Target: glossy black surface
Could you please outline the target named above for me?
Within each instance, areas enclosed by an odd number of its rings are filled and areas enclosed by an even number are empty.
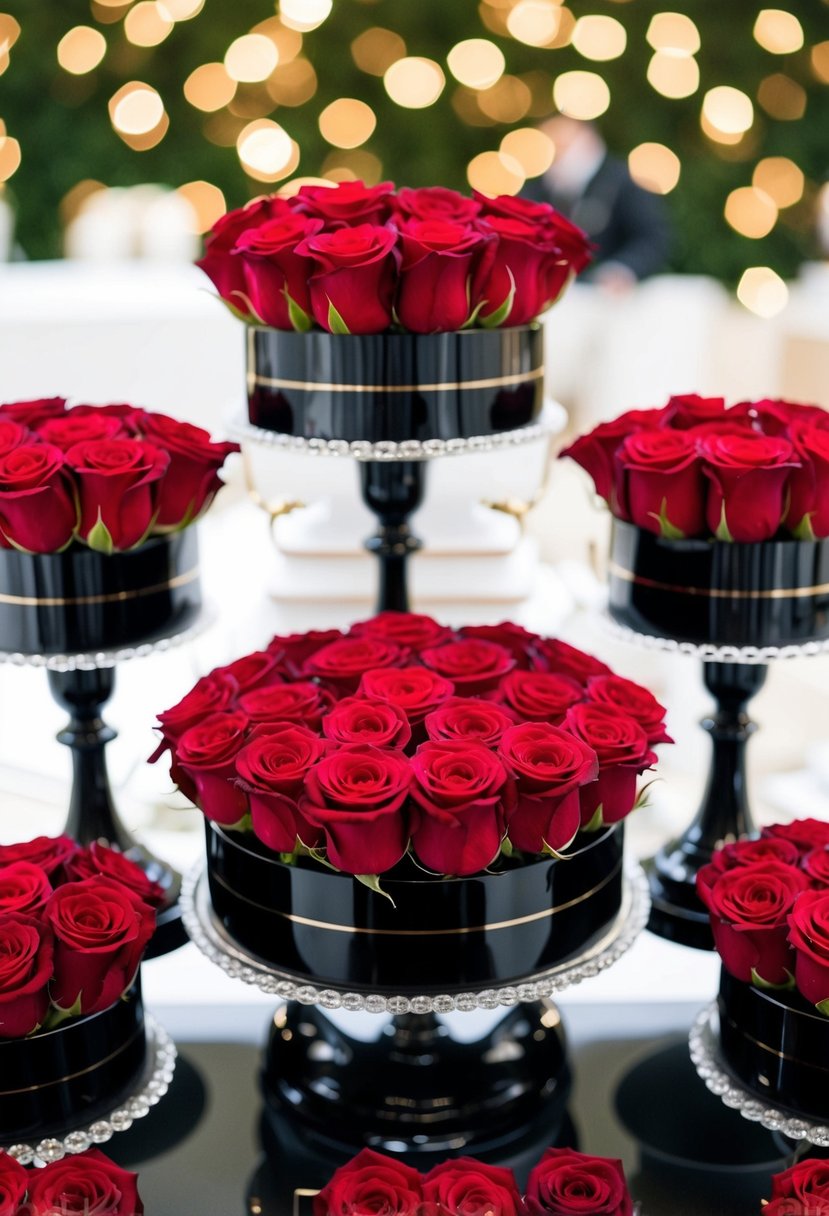
[[[543,333],[538,326],[499,330],[475,330],[437,334],[334,335],[322,332],[299,333],[252,327],[249,333],[248,358],[249,419],[259,427],[307,438],[362,440],[371,442],[440,439],[489,435],[526,426],[536,418],[542,407]]]
[[[27,554],[0,548],[0,649],[29,654],[59,654],[114,649],[153,640],[182,630],[195,620],[201,605],[196,527],[178,533],[152,539],[134,550],[107,556],[76,543],[61,554]]]
[[[732,1072],[767,1102],[816,1119],[829,1119],[829,1019],[821,1015],[797,993],[764,991],[736,980],[723,969],[718,1000],[723,1058]]]
[[[297,975],[313,976],[316,982],[388,987],[405,992],[456,991],[467,986],[511,980],[555,964],[580,951],[610,924],[621,903],[623,831],[620,825],[577,840],[578,850],[568,860],[538,859],[500,874],[482,874],[470,878],[430,879],[407,861],[381,882],[395,904],[348,876],[308,863],[288,866],[262,847],[252,835],[237,835],[207,822],[208,879],[214,909],[232,937],[253,954]]]
[[[365,542],[365,547],[379,558],[379,572],[376,611],[410,611],[407,573],[409,556],[417,551],[423,543],[409,530],[409,518],[423,502],[427,471],[426,462],[371,462],[360,462],[359,473],[363,502],[377,515],[379,527],[377,533]]]
[[[637,631],[698,643],[743,646],[783,646],[829,637],[829,538],[813,542],[785,540],[748,544],[695,540],[667,541],[633,525],[614,519],[609,576],[610,614],[615,620]]]
[[[146,1049],[144,1015],[139,986],[135,985],[128,998],[99,1013],[72,1020],[55,1029],[23,1040],[0,1040],[0,1145],[41,1138],[90,1123],[108,1110],[114,1109],[144,1068]]]

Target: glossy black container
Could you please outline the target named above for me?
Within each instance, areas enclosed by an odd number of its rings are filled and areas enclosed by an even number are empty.
[[[527,426],[541,411],[543,392],[543,332],[537,325],[509,329],[477,330],[432,334],[389,333],[374,335],[335,335],[324,332],[300,333],[253,327],[248,330],[247,379],[250,421],[259,427],[309,439],[380,442],[486,436]]]
[[[829,538],[812,542],[787,539],[751,544],[701,540],[667,541],[637,526],[614,519],[609,571],[610,613],[615,620],[641,633],[669,637],[693,643],[742,646],[784,646],[829,637]]]
[[[126,998],[100,1013],[70,1020],[55,1029],[24,1039],[0,1039],[0,1144],[39,1140],[43,1137],[62,1134],[91,1123],[117,1107],[144,1069],[146,1054],[145,1022],[140,986],[137,982]]]
[[[178,633],[194,621],[201,607],[197,530],[192,526],[179,533],[151,539],[133,551],[104,555],[76,543],[61,554],[27,554],[0,548],[0,650],[45,655],[116,649]]]
[[[515,980],[554,965],[581,951],[606,929],[621,908],[623,831],[621,825],[577,840],[575,854],[566,860],[540,858],[500,874],[482,874],[467,878],[429,879],[407,862],[381,881],[395,905],[350,877],[310,863],[288,866],[261,846],[254,836],[227,832],[207,822],[207,870],[213,908],[231,936],[249,952],[285,971],[319,982],[420,992],[431,990],[443,992]]]
[[[761,1098],[769,1103],[813,1119],[829,1120],[829,1019],[821,1015],[796,992],[775,992],[761,989],[734,979],[723,967],[718,1002],[722,1056],[727,1068]]]

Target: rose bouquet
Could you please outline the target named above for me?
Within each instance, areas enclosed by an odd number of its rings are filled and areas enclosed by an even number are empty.
[[[698,871],[697,891],[709,914],[716,948],[727,973],[736,979],[765,990],[795,990],[821,1013],[829,1017],[829,823],[807,819],[763,829],[760,839],[730,843],[715,853],[712,862]]]
[[[425,1176],[401,1162],[366,1148],[336,1172],[328,1183],[314,1198],[314,1216],[357,1216],[368,1211],[382,1211],[388,1216],[486,1216],[576,1216],[631,1216],[634,1209],[621,1161],[591,1156],[568,1149],[548,1149],[529,1175],[526,1194],[522,1196],[512,1170],[468,1158],[449,1160],[433,1167]]]
[[[74,542],[105,554],[135,549],[150,537],[176,533],[204,515],[222,484],[218,473],[228,455],[240,449],[236,443],[214,443],[203,429],[126,404],[68,406],[63,398],[0,404],[0,548],[43,554],[63,552]]]
[[[331,187],[307,184],[291,197],[263,197],[223,216],[210,233],[200,265],[214,283],[222,299],[245,321],[278,329],[304,332],[316,327],[337,334],[380,334],[392,328],[415,333],[449,332],[474,326],[488,328],[525,325],[555,303],[569,282],[591,259],[587,236],[548,205],[505,196],[492,199],[475,192],[471,198],[440,187],[396,190],[391,182],[370,187],[356,180]]]
[[[148,878],[142,869],[123,855],[97,843],[82,849],[66,836],[54,838],[40,837],[21,844],[0,846],[0,1040],[21,1038],[63,1023],[69,1018],[100,1012],[115,1004],[132,986],[145,948],[155,930],[156,910],[164,898],[163,890]]]
[[[560,454],[571,457],[591,475],[598,495],[606,501],[615,517],[669,540],[711,537],[722,541],[757,542],[780,538],[813,540],[829,536],[829,413],[821,407],[766,399],[726,407],[723,397],[673,396],[662,409],[632,410],[578,438]]]
[[[829,1161],[807,1158],[772,1178],[771,1200],[762,1207],[763,1216],[829,1216]]]
[[[26,1169],[13,1158],[0,1150],[0,1216],[93,1216],[143,1216],[144,1207],[137,1190],[137,1175],[118,1166],[98,1149],[91,1149],[77,1155],[52,1162],[39,1169]]]
[[[637,803],[637,778],[657,760],[652,745],[667,741],[663,708],[647,690],[614,674],[602,662],[562,642],[543,638],[514,624],[451,630],[425,615],[387,612],[353,626],[346,635],[333,631],[274,638],[267,648],[209,673],[175,706],[158,716],[162,741],[155,757],[169,749],[173,780],[210,820],[236,831],[253,832],[266,847],[289,861],[301,852],[346,873],[363,876],[391,871],[409,851],[419,866],[441,875],[469,875],[521,854],[559,854],[582,831],[595,831],[626,817]]]

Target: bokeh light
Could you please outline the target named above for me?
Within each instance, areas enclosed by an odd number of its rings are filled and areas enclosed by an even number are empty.
[[[504,73],[506,64],[503,52],[492,42],[486,39],[475,38],[460,42],[451,49],[447,57],[447,64],[453,76],[462,84],[475,89],[487,89],[496,83]]]
[[[596,73],[584,71],[570,71],[557,76],[553,86],[553,98],[556,106],[561,113],[573,118],[587,121],[597,118],[608,109],[610,102],[610,91],[604,79]]]
[[[789,11],[778,9],[764,9],[759,12],[753,28],[753,35],[758,44],[767,51],[774,54],[791,54],[803,47],[804,39],[803,27],[797,17]]]
[[[562,21],[561,8],[551,0],[519,0],[508,12],[506,20],[507,30],[512,37],[530,46],[542,47],[547,46],[557,38]]]
[[[359,180],[368,185],[378,184],[382,177],[382,163],[376,155],[363,149],[352,151],[333,152],[323,161],[322,172],[325,179],[332,182],[352,180]]]
[[[279,9],[279,14],[284,24],[294,29],[305,32],[315,29],[323,23],[330,14],[333,6],[333,0],[280,0]]]
[[[222,191],[216,186],[204,180],[195,180],[177,187],[177,193],[189,203],[193,213],[193,231],[200,235],[210,230],[216,222],[226,211],[226,202]]]
[[[301,56],[284,66],[280,65],[266,83],[267,93],[277,104],[292,107],[300,106],[312,98],[317,91],[318,83],[316,73],[310,61]]]
[[[752,178],[752,184],[771,198],[779,209],[789,207],[799,202],[803,195],[805,186],[805,177],[803,171],[790,158],[779,156],[763,158],[755,168]]]
[[[7,54],[14,46],[21,32],[21,27],[18,21],[10,14],[0,12],[0,50]]]
[[[426,108],[438,100],[445,85],[445,77],[440,65],[431,59],[419,57],[405,57],[392,64],[385,73],[383,79],[386,90],[392,101],[404,108]]]
[[[812,70],[815,76],[821,81],[825,83],[829,83],[829,40],[816,44],[811,51],[810,58]]]
[[[363,101],[353,98],[339,98],[324,108],[319,117],[319,129],[324,139],[333,146],[344,149],[357,148],[371,137],[376,127],[377,121],[374,111]]]
[[[654,15],[649,24],[646,36],[647,41],[653,49],[677,57],[687,57],[695,54],[700,50],[701,41],[698,29],[692,19],[685,14],[673,12],[662,12]]]
[[[20,145],[17,139],[5,135],[0,138],[0,182],[7,182],[20,166],[22,158]]]
[[[726,136],[740,136],[751,127],[754,119],[754,112],[751,99],[742,91],[730,86],[716,86],[706,92],[703,101],[702,114],[712,128]]]
[[[124,30],[127,40],[136,46],[149,47],[159,45],[173,29],[174,23],[164,5],[156,0],[141,0],[129,10],[124,19]]]
[[[207,112],[219,110],[233,99],[238,85],[228,74],[224,64],[217,62],[200,65],[188,76],[183,87],[184,94],[188,102],[197,109]]]
[[[748,268],[742,275],[737,290],[737,297],[748,310],[765,319],[775,316],[785,308],[788,302],[788,289],[786,284],[774,270],[766,265]]]
[[[292,61],[301,52],[303,45],[303,38],[302,33],[284,26],[277,16],[268,18],[252,27],[249,33],[263,35],[272,41],[277,49],[279,66],[284,65]]]
[[[797,82],[783,73],[775,73],[763,79],[758,89],[758,102],[771,117],[783,121],[796,121],[803,117],[806,109],[807,97],[805,89]]]
[[[467,167],[467,179],[472,188],[490,197],[496,197],[500,195],[516,195],[524,185],[525,177],[520,164],[515,158],[496,151],[487,151],[474,157]]]
[[[518,162],[525,177],[530,178],[540,176],[552,165],[555,154],[554,142],[543,132],[533,127],[514,128],[501,139],[500,150],[504,157],[509,157]]]
[[[127,136],[146,135],[155,129],[161,121],[165,113],[162,99],[156,90],[143,82],[133,81],[123,86],[109,100],[109,111],[112,124],[118,133]]]
[[[768,235],[777,221],[778,211],[773,199],[763,191],[752,186],[735,189],[727,197],[724,212],[726,220],[736,232],[745,237],[753,239],[760,239]]]
[[[57,47],[57,59],[60,66],[72,75],[82,75],[95,69],[102,61],[107,49],[106,39],[100,31],[88,26],[76,26],[68,31],[61,39]]]
[[[279,180],[293,173],[299,162],[298,147],[285,130],[277,123],[268,119],[259,119],[246,124],[239,134],[236,142],[237,154],[244,170],[257,180],[270,182]]]
[[[660,194],[667,194],[675,188],[679,180],[681,169],[681,163],[678,156],[667,146],[654,142],[646,142],[637,146],[628,155],[628,165],[631,175],[636,183],[647,190]]]
[[[87,201],[96,194],[106,190],[106,186],[101,182],[94,179],[82,179],[69,189],[60,201],[59,208],[60,219],[64,228],[80,213]]]
[[[189,20],[197,16],[204,7],[205,0],[158,0],[161,6],[175,23]]]
[[[677,57],[668,52],[660,50],[655,52],[649,63],[647,71],[647,80],[654,89],[663,96],[672,99],[679,99],[693,95],[699,87],[700,77],[698,64],[693,57]]]
[[[616,59],[624,53],[627,43],[627,36],[624,26],[613,17],[600,15],[585,15],[577,19],[571,35],[571,44],[584,57],[594,61],[606,61]]]
[[[507,124],[518,122],[529,113],[532,103],[532,93],[529,87],[521,78],[506,74],[491,88],[478,92],[475,96],[475,102],[481,114],[489,121]],[[549,86],[546,94],[549,96]]]
[[[351,42],[351,55],[358,68],[368,74],[382,77],[391,64],[406,56],[406,44],[401,36],[394,31],[380,27],[373,27],[364,31]]]
[[[237,82],[260,82],[266,80],[276,68],[278,61],[278,51],[274,41],[262,34],[248,34],[235,39],[228,48],[224,58],[224,65],[229,76]]]

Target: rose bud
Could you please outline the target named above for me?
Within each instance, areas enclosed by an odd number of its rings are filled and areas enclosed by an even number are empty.
[[[246,741],[249,719],[243,712],[236,710],[209,715],[182,735],[176,746],[176,765],[182,771],[194,790],[196,803],[208,819],[227,827],[236,827],[248,812],[247,796],[234,783],[236,773],[235,760]]]
[[[340,183],[335,187],[312,185],[302,186],[293,200],[295,207],[303,213],[322,218],[328,231],[344,226],[367,225],[383,225],[388,218],[391,210],[394,187],[393,182],[383,182],[373,186],[367,186],[359,180]]]
[[[55,446],[41,442],[31,442],[17,446],[0,459],[0,547],[15,548],[31,553],[56,553],[66,548],[72,540],[78,521],[77,509],[71,487],[70,476],[63,453]]]
[[[131,437],[139,437],[142,422],[147,412],[143,408],[126,403],[111,403],[103,405],[82,404],[72,407],[71,413],[74,418],[104,417],[117,419],[124,433]]]
[[[771,399],[760,399],[755,401],[740,402],[727,411],[729,418],[736,418],[742,415],[749,420],[753,428],[766,435],[789,437],[790,428],[797,424],[809,424],[817,422],[826,425],[828,416],[824,407]]]
[[[709,480],[706,510],[706,520],[710,532],[720,540],[743,542],[756,542],[772,539],[780,526],[784,511],[784,495],[791,472],[798,464],[792,444],[787,439],[767,437],[749,431],[744,434],[713,433],[699,441],[699,451],[703,461],[703,471]]]
[[[515,667],[515,660],[509,650],[494,643],[475,638],[466,638],[424,650],[420,657],[423,664],[445,678],[452,681],[458,694],[462,696],[481,695],[497,688],[502,678]]]
[[[234,681],[240,694],[252,691],[261,687],[282,683],[282,677],[279,672],[280,656],[279,652],[256,651],[220,668],[214,669],[213,676],[228,677]]]
[[[63,415],[46,421],[38,425],[37,433],[42,440],[66,451],[79,442],[90,440],[97,440],[129,437],[121,419],[115,416],[99,412],[85,413],[72,409]]]
[[[300,678],[306,661],[319,650],[332,643],[343,639],[343,635],[339,629],[329,630],[312,630],[305,633],[275,636],[266,648],[268,652],[276,655],[279,668],[292,678]]]
[[[28,1216],[94,1216],[143,1216],[144,1207],[137,1190],[137,1175],[118,1166],[97,1149],[92,1148],[81,1154],[49,1163],[44,1168],[32,1171],[26,1212]]]
[[[539,639],[534,648],[533,669],[553,672],[557,674],[569,676],[584,686],[591,677],[602,675],[613,675],[611,668],[598,659],[559,639]]]
[[[300,725],[286,725],[275,732],[253,738],[235,758],[237,783],[248,796],[254,834],[267,846],[278,853],[293,853],[298,839],[308,847],[316,846],[322,839],[322,832],[308,823],[300,813],[297,803],[303,791],[305,774],[327,753],[327,744],[311,731]]]
[[[404,712],[411,726],[415,727],[416,735],[421,737],[424,732],[416,730],[429,713],[449,700],[454,694],[454,683],[423,667],[398,667],[367,671],[360,682],[359,696],[391,702]]]
[[[792,843],[803,853],[808,852],[815,848],[823,846],[829,846],[829,822],[812,818],[796,819],[788,824],[776,824],[763,828],[761,834],[763,838],[783,839]]]
[[[519,1216],[523,1210],[522,1199],[512,1170],[464,1157],[442,1162],[430,1170],[423,1182],[423,1196],[426,1205],[446,1216]]]
[[[509,650],[512,654],[518,668],[524,670],[530,667],[530,658],[534,647],[540,638],[522,626],[506,621],[496,625],[467,626],[459,629],[459,635],[464,638],[475,638],[495,643]]]
[[[0,1216],[19,1216],[23,1209],[22,1205],[27,1193],[29,1176],[28,1171],[16,1160],[0,1149]],[[0,1027],[0,1035],[2,1035],[2,1027]]]
[[[498,692],[499,698],[522,719],[530,721],[545,721],[555,725],[560,724],[569,708],[583,699],[584,691],[581,685],[570,677],[547,672],[529,671],[519,671],[511,673],[502,680]]]
[[[461,741],[475,741],[491,748],[496,748],[505,732],[517,723],[518,719],[516,714],[502,706],[480,698],[451,698],[425,718],[425,727],[428,738],[434,742]]]
[[[303,664],[302,673],[306,678],[318,678],[336,690],[339,695],[356,692],[364,672],[377,668],[400,666],[408,656],[408,649],[384,638],[366,637],[349,637],[340,639],[322,647],[310,655]]]
[[[652,429],[659,426],[663,410],[631,410],[608,422],[601,423],[588,433],[579,437],[559,453],[559,458],[570,457],[593,478],[596,494],[607,502],[615,516],[626,519],[618,492],[619,470],[614,456],[627,436],[644,429]]]
[[[96,876],[77,882],[68,882],[54,891],[45,909],[44,920],[52,929],[55,939],[54,976],[50,991],[52,1001],[58,1008],[88,1014],[107,1009],[129,990],[134,981],[145,949],[154,932],[156,920],[153,909],[126,887],[106,877]]]
[[[464,329],[473,314],[473,301],[480,299],[480,284],[487,276],[495,251],[493,234],[477,230],[469,224],[451,220],[414,218],[401,221],[399,225],[402,252],[396,306],[396,313],[403,327],[411,332],[429,333]]]
[[[392,702],[377,698],[357,696],[340,700],[322,720],[322,730],[326,738],[338,744],[369,744],[376,747],[404,749],[410,741],[412,732],[404,710]]]
[[[292,211],[267,221],[242,233],[233,251],[243,264],[247,296],[254,312],[263,324],[277,329],[306,331],[312,327],[311,306],[307,282],[315,267],[311,258],[297,254],[297,246],[307,237],[316,236],[324,227],[323,221]]]
[[[824,1197],[829,1201],[829,1163],[824,1159],[805,1159],[783,1172],[772,1177],[772,1199],[796,1199],[801,1201],[802,1207],[806,1207],[807,1201]],[[764,1207],[763,1214],[771,1209]]]
[[[569,708],[563,725],[590,746],[597,754],[599,765],[598,781],[580,790],[581,826],[585,828],[599,818],[599,825],[614,823],[626,817],[633,810],[636,800],[637,778],[656,762],[657,757],[650,747],[647,734],[633,717],[604,705],[584,703]]]
[[[20,913],[35,917],[51,895],[52,888],[45,870],[40,866],[25,860],[20,860],[4,866],[0,865],[0,916],[9,913]]]
[[[429,615],[388,610],[379,612],[371,618],[353,625],[348,636],[381,638],[401,646],[418,651],[428,646],[437,645],[452,638],[451,628],[441,625]]]
[[[205,429],[156,413],[147,413],[142,422],[142,435],[150,443],[168,453],[171,462],[157,488],[156,517],[153,527],[154,532],[165,532],[178,530],[199,519],[209,507],[224,481],[217,474],[228,456],[242,450],[236,442],[213,442]]]
[[[522,723],[505,732],[499,747],[499,756],[516,783],[517,801],[508,823],[508,838],[515,848],[532,853],[558,852],[570,844],[578,832],[580,824],[580,787],[595,782],[598,772],[598,762],[594,750],[571,733],[546,723]]]
[[[789,916],[795,901],[808,886],[808,878],[799,869],[771,860],[721,871],[711,864],[700,869],[697,878],[697,893],[710,914],[715,945],[725,968],[734,978],[747,983],[758,982],[765,985],[785,986],[791,983],[794,960],[792,950],[788,944]]]
[[[620,471],[620,500],[625,504],[625,517],[639,527],[669,539],[698,536],[705,533],[705,485],[696,439],[684,431],[659,430],[639,431],[626,437],[618,450],[616,457]]]
[[[721,871],[765,861],[774,861],[797,867],[801,859],[801,853],[793,842],[773,837],[762,837],[758,839],[733,841],[716,850],[712,858],[712,865]]]
[[[412,847],[422,864],[438,873],[463,876],[484,870],[498,855],[505,830],[505,815],[502,800],[506,793],[508,774],[503,764],[486,746],[472,741],[437,743],[427,742],[418,749],[411,763],[414,780],[412,786]]]
[[[165,902],[165,892],[162,886],[151,879],[143,868],[121,852],[95,840],[88,848],[78,850],[66,864],[66,876],[69,881],[78,881],[100,875],[109,878],[130,890],[151,907],[158,908]]]
[[[456,191],[443,187],[424,187],[420,188],[403,188],[398,190],[392,201],[394,212],[400,216],[425,220],[446,220],[462,223],[470,223],[480,213],[482,205],[478,199],[465,196]]]
[[[0,417],[12,420],[28,428],[34,428],[47,419],[63,415],[66,411],[67,402],[65,398],[56,397],[50,398],[19,401],[0,405]]]
[[[185,732],[211,714],[233,708],[238,691],[238,685],[235,678],[222,669],[218,669],[197,681],[196,685],[174,706],[158,715],[159,730],[163,738],[150,758],[150,763],[155,763],[167,749],[171,752],[170,777],[186,798],[193,802],[197,800],[196,786],[177,763],[177,742]]]
[[[724,397],[704,397],[697,394],[684,394],[670,397],[667,405],[662,412],[661,425],[670,428],[674,431],[685,431],[707,423],[718,422],[731,415],[731,411],[726,411],[725,401]]]
[[[53,976],[54,945],[51,929],[39,920],[21,913],[0,913],[0,1038],[21,1038],[30,1034],[43,1024],[49,1009],[50,1001],[48,988]]]
[[[320,686],[310,681],[301,681],[293,684],[288,683],[270,684],[243,694],[237,700],[238,707],[249,719],[252,726],[262,726],[279,723],[296,723],[303,724],[315,731],[319,730],[323,715],[330,702],[330,697]]]
[[[242,318],[250,319],[251,312],[243,261],[233,253],[238,240],[246,230],[257,227],[271,218],[290,213],[293,205],[287,200],[272,196],[254,200],[244,207],[230,212],[220,217],[207,237],[204,255],[196,264],[206,273],[224,301]]]
[[[75,445],[66,452],[66,462],[74,471],[79,494],[81,513],[79,535],[92,548],[105,553],[133,548],[146,539],[154,523],[158,483],[165,474],[170,463],[169,454],[153,444],[135,439],[85,441]]]
[[[422,1203],[422,1180],[419,1172],[395,1158],[385,1156],[368,1149],[364,1149],[349,1162],[336,1170],[328,1184],[314,1197],[314,1216],[366,1216],[370,1213],[386,1216],[418,1216]]]
[[[63,880],[65,863],[79,847],[69,836],[62,835],[58,837],[38,837],[28,841],[0,846],[0,867],[7,866],[17,861],[25,860],[43,868],[53,886]]]
[[[324,832],[328,861],[338,869],[351,874],[379,874],[392,868],[405,854],[409,836],[404,808],[412,778],[412,772],[406,759],[397,752],[360,745],[342,747],[318,762],[305,777],[305,791],[299,801],[300,812],[310,823]]]
[[[587,682],[587,695],[590,702],[620,711],[637,721],[645,732],[651,746],[661,743],[673,743],[671,737],[666,733],[664,719],[667,711],[647,689],[633,681],[614,675],[590,677]]]
[[[829,428],[818,423],[795,425],[789,433],[800,467],[793,470],[788,485],[790,497],[784,523],[796,538],[810,540],[829,536]]]
[[[590,1156],[567,1149],[550,1148],[530,1173],[525,1200],[526,1207],[531,1216],[622,1216],[632,1216],[633,1206],[621,1161]]]
[[[822,1013],[829,1017],[829,889],[806,891],[797,898],[789,917],[789,940],[795,951],[795,963],[794,974],[797,987],[806,1000],[817,1007]]]
[[[367,223],[346,227],[308,237],[296,247],[297,255],[311,259],[316,269],[309,281],[311,307],[314,318],[323,329],[333,333],[379,333],[388,329],[392,321],[396,277],[400,254],[396,247],[397,235],[392,229]]]
[[[33,433],[25,426],[11,419],[4,419],[0,414],[0,457],[4,456],[19,446],[36,441]]]

